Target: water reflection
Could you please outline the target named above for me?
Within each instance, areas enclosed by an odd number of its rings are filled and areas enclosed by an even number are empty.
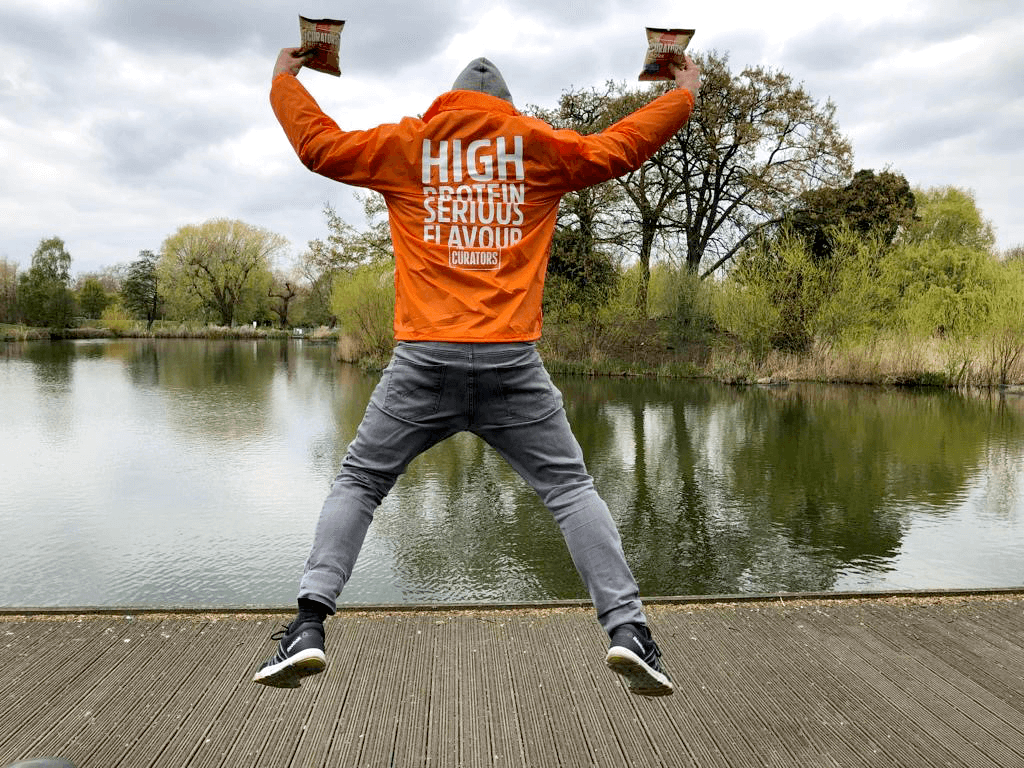
[[[917,393],[857,387],[793,386],[781,389],[734,389],[712,383],[561,379],[571,420],[586,451],[591,470],[618,521],[629,558],[644,594],[697,594],[848,589],[850,577],[872,572],[884,586],[910,527],[961,513],[974,485],[982,478],[1006,519],[1013,550],[1021,552],[1022,415],[1018,404],[941,392]],[[438,595],[454,571],[503,596],[583,597],[557,531],[532,493],[477,441],[469,439],[436,450],[423,459],[427,469],[396,490],[398,501],[381,511],[378,532],[390,538],[406,592]],[[946,561],[946,573],[930,582],[891,586],[978,586],[977,574],[957,574],[956,547],[935,555]],[[1024,583],[1019,561],[1004,554],[988,577],[1010,584]],[[1001,462],[1002,474],[990,472],[993,459]]]
[[[5,472],[0,495],[0,605],[283,604],[291,602],[321,504],[377,378],[332,362],[329,347],[283,342],[132,341],[10,344],[0,356],[0,454]],[[1020,399],[830,386],[740,389],[704,382],[556,378],[592,472],[620,527],[628,557],[645,595],[926,587],[1004,586],[1024,584],[1024,407]],[[353,602],[528,600],[585,596],[555,523],[525,483],[484,443],[465,433],[437,446],[416,460],[380,509],[344,599]]]

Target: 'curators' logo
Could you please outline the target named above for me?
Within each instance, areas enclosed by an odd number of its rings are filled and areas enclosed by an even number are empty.
[[[467,270],[496,270],[500,268],[500,250],[473,249],[450,249],[449,254],[449,266],[456,269]]]

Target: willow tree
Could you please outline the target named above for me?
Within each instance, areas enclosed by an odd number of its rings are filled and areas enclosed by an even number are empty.
[[[238,320],[249,319],[257,314],[258,307],[267,295],[273,261],[287,246],[287,239],[265,229],[236,220],[214,219],[201,224],[184,226],[163,242],[159,272],[170,299],[180,307],[191,305],[223,325],[231,326]]]

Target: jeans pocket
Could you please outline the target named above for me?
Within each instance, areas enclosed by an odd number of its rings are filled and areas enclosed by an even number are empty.
[[[543,419],[561,407],[562,403],[561,395],[552,382],[548,373],[541,362],[524,365],[497,366],[494,371],[504,409],[508,418],[513,422],[528,422]]]
[[[445,367],[441,365],[415,363],[404,360],[394,360],[386,373],[388,378],[382,410],[398,418],[410,421],[417,421],[435,415],[439,410],[445,375]]]

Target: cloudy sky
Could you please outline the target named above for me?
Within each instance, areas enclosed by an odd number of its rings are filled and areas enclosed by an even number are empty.
[[[635,82],[646,47],[644,27],[694,27],[691,50],[728,52],[734,71],[750,63],[780,68],[802,82],[818,101],[834,100],[840,127],[853,143],[856,168],[894,169],[916,186],[954,185],[974,190],[981,211],[995,225],[999,249],[1024,244],[1024,223],[1018,213],[1024,190],[1024,52],[1019,39],[1024,23],[1024,4],[1016,0],[866,0],[855,4],[746,0],[723,3],[685,3],[678,0],[494,0],[490,2],[387,0],[364,3],[317,0],[202,0],[2,0],[0,21],[0,256],[26,267],[39,240],[56,234],[66,241],[76,275],[132,261],[142,249],[158,250],[166,237],[184,225],[227,216],[265,227],[290,239],[292,256],[326,232],[322,208],[327,201],[358,225],[359,210],[344,187],[311,174],[299,165],[270,111],[266,92],[278,49],[299,44],[298,16],[344,18],[340,79],[307,70],[299,78],[342,127],[361,128],[422,112],[471,58],[485,54],[502,69],[518,105],[554,106],[564,88],[600,85],[609,79]]]

